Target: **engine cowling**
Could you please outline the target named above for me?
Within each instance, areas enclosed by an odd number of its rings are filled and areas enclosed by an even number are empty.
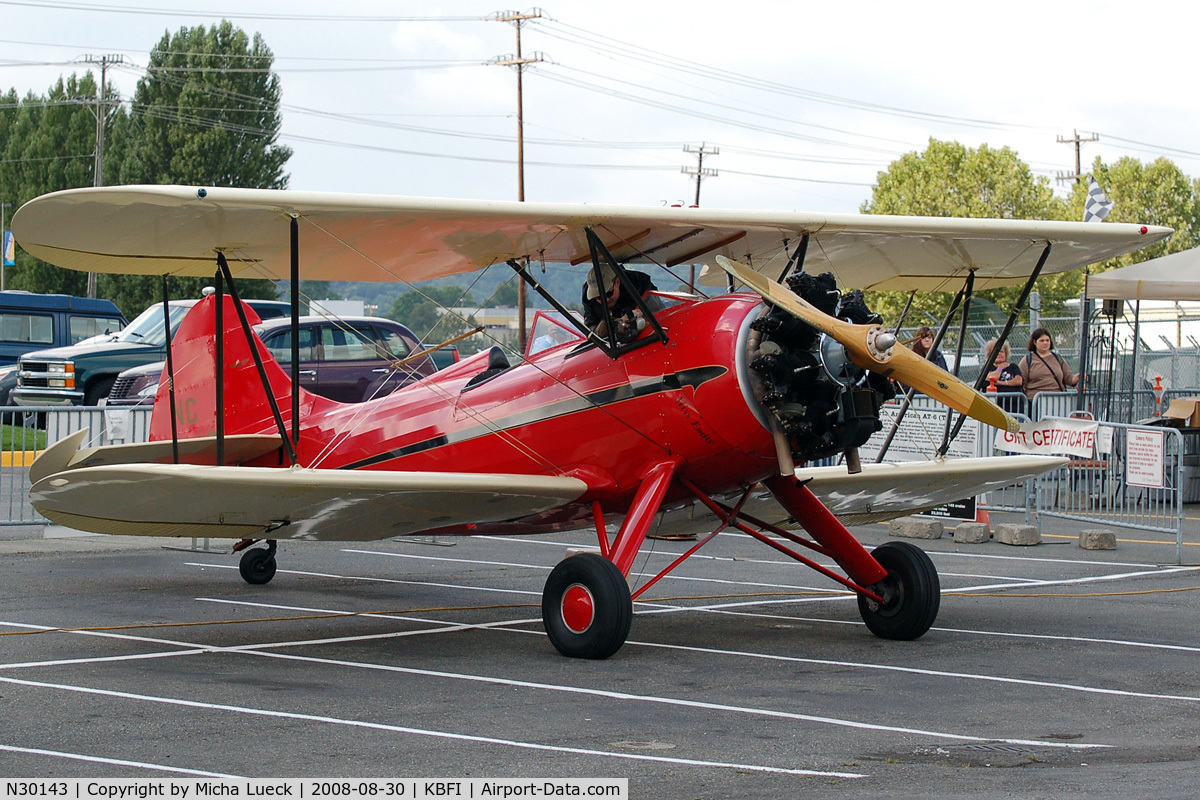
[[[896,395],[890,380],[855,366],[840,343],[768,302],[768,309],[751,324],[751,333],[747,340],[747,356],[757,398],[765,411],[775,417],[787,439],[793,456],[797,461],[808,461],[829,456],[860,446],[882,427],[879,417],[881,404]],[[839,292],[833,273],[800,273],[787,277],[788,288],[821,311],[856,324],[881,324],[883,319],[868,308],[861,291]]]

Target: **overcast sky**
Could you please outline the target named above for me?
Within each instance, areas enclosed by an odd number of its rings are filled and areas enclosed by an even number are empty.
[[[930,137],[1013,148],[1040,175],[1053,176],[1074,169],[1074,149],[1057,138],[1099,135],[1082,147],[1085,172],[1093,157],[1172,158],[1188,175],[1200,175],[1200,106],[1192,89],[1194,37],[1200,11],[1193,3],[1064,2],[840,2],[548,0],[522,29],[522,54],[546,59],[524,71],[526,200],[654,205],[693,201],[695,181],[680,170],[698,163],[683,147],[720,149],[703,163],[719,172],[701,185],[701,206],[853,213],[868,196],[877,172],[905,152],[923,149]],[[515,52],[515,25],[484,18],[506,9],[490,2],[417,2],[213,0],[210,12],[197,0],[57,0],[0,2],[0,86],[42,95],[61,75],[90,68],[74,62],[86,55],[121,54],[127,64],[109,73],[124,98],[130,98],[150,50],[168,30],[229,19],[249,33],[260,32],[273,52],[283,91],[283,142],[296,151],[288,166],[292,189],[491,199],[516,199],[516,73],[489,62]]]

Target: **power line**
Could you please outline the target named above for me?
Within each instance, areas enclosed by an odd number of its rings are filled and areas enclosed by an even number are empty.
[[[275,14],[248,12],[243,10],[231,11],[168,9],[147,7],[92,4],[54,0],[0,0],[0,5],[19,6],[62,10],[177,17],[182,15],[228,19],[236,18],[262,20],[333,22],[439,22],[488,21],[488,16],[407,16],[385,15],[317,14],[305,14],[289,13]]]

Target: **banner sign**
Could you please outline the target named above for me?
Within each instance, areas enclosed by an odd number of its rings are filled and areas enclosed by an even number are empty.
[[[3,266],[15,266],[15,250],[14,239],[11,230],[3,230]]]
[[[1050,455],[1070,455],[1085,458],[1093,457],[1099,426],[1098,421],[1050,417],[1037,422],[1022,423],[1018,432],[998,431],[995,440],[995,449],[1005,452]]]

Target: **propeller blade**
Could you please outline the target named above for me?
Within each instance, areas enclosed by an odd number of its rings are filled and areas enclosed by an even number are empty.
[[[724,270],[759,294],[766,300],[787,311],[802,321],[839,342],[845,349],[851,361],[861,368],[895,379],[985,424],[1013,432],[1019,430],[1019,423],[984,395],[941,368],[902,346],[896,347],[896,338],[881,325],[858,325],[827,315],[782,285],[771,280],[747,266],[718,255],[715,260]]]

